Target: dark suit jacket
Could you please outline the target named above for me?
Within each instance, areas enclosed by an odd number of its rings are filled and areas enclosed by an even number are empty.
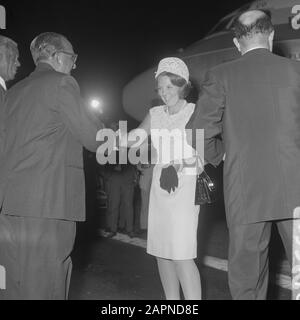
[[[4,128],[4,154],[0,164],[0,193],[3,213],[11,215],[61,219],[79,221],[85,219],[85,194],[82,151],[82,145],[91,151],[95,151],[97,147],[96,138],[97,129],[101,128],[102,124],[91,116],[82,102],[78,85],[73,77],[57,72],[49,65],[45,63],[40,63],[32,74],[12,87],[7,93],[4,108],[4,116],[2,120]]]
[[[266,49],[256,49],[246,53],[237,60],[214,67],[208,73],[198,100],[195,112],[186,128],[205,128],[205,157],[207,161],[215,165],[221,162],[224,151],[226,155],[224,166],[224,194],[227,219],[229,224],[240,224],[279,219],[292,218],[295,207],[300,206],[300,63],[271,53]]]
[[[6,91],[0,84],[0,123],[1,125],[1,120],[3,117],[4,105],[6,93]],[[3,152],[3,128],[0,124],[0,158]]]

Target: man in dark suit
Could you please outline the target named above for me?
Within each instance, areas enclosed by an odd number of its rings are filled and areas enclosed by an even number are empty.
[[[18,68],[20,65],[18,58],[19,58],[19,55],[17,43],[11,39],[0,35],[0,119],[3,118],[1,114],[3,110],[4,106],[4,101],[7,89],[6,82],[14,79]],[[1,142],[3,138],[3,128],[0,128],[0,149],[1,147]]]
[[[7,90],[6,81],[13,80],[16,74],[18,68],[20,64],[18,59],[19,55],[17,43],[11,39],[0,35],[0,120],[2,117],[2,111],[3,113],[5,95]],[[5,272],[3,267],[0,264],[0,289],[4,287]],[[3,128],[0,127],[0,151],[3,144]],[[0,153],[1,156],[1,150]]]
[[[292,239],[293,213],[300,203],[300,63],[272,54],[274,31],[269,15],[259,9],[243,13],[236,21],[234,29],[235,33],[234,43],[242,55],[239,59],[212,68],[207,74],[200,93],[196,110],[186,128],[204,128],[205,144],[205,160],[214,165],[219,165],[225,152],[224,173],[224,193],[226,213],[230,236],[228,263],[229,286],[234,299],[265,299],[268,285],[268,249],[272,222],[276,223],[285,248],[288,260],[292,265]]]
[[[70,257],[75,237],[75,221],[85,221],[84,180],[82,150],[82,146],[93,152],[97,149],[96,136],[97,130],[103,127],[98,118],[86,108],[81,99],[78,83],[70,74],[75,67],[76,55],[70,42],[63,36],[56,33],[48,32],[35,37],[30,47],[36,68],[29,76],[12,87],[7,94],[5,104],[4,116],[1,120],[4,127],[4,156],[0,164],[0,196],[2,211],[0,218],[0,264],[6,269],[6,290],[0,290],[0,298],[9,299],[67,299],[72,266]]]

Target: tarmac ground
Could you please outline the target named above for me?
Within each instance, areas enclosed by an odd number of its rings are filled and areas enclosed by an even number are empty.
[[[157,269],[155,258],[147,254],[145,249],[146,241],[146,233],[142,233],[131,239],[126,234],[118,233],[114,238],[106,238],[105,233],[98,228],[92,232],[89,228],[80,228],[72,256],[73,262],[73,270],[70,289],[69,299],[74,300],[165,300]],[[199,217],[198,240],[198,257],[196,261],[201,274],[203,300],[230,300],[231,298],[227,282],[226,264],[228,244],[228,232],[224,217],[215,213],[216,211],[214,207],[203,209]],[[288,267],[278,235],[274,229],[270,247],[270,266],[271,272],[268,299],[273,300],[289,300],[291,296],[291,291],[279,285],[276,281],[276,273],[288,277]]]

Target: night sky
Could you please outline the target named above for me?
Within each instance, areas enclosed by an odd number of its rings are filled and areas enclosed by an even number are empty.
[[[138,2],[124,1],[79,0],[75,1],[66,0],[36,1],[9,0],[0,2],[6,8],[7,14],[6,30],[0,30],[1,33],[14,39],[19,45],[21,66],[17,75],[16,81],[20,80],[33,70],[34,66],[30,55],[29,46],[33,38],[41,32],[52,31],[65,35],[73,45],[75,52],[79,54],[77,68],[72,74],[76,78],[80,85],[83,97],[87,99],[91,96],[97,96],[101,97],[106,106],[106,110],[110,110],[110,116],[117,117],[122,113],[121,100],[122,88],[135,76],[146,69],[158,63],[161,58],[172,55],[179,49],[187,46],[200,39],[223,17],[249,1],[184,1],[180,2],[164,1],[142,1]]]

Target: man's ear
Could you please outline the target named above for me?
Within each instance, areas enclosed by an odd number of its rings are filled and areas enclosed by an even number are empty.
[[[54,58],[55,64],[56,62],[59,66],[60,65],[62,64],[62,60],[59,54],[55,53]]]
[[[239,52],[241,52],[240,44],[236,37],[234,37],[233,40],[234,45],[236,46]]]

